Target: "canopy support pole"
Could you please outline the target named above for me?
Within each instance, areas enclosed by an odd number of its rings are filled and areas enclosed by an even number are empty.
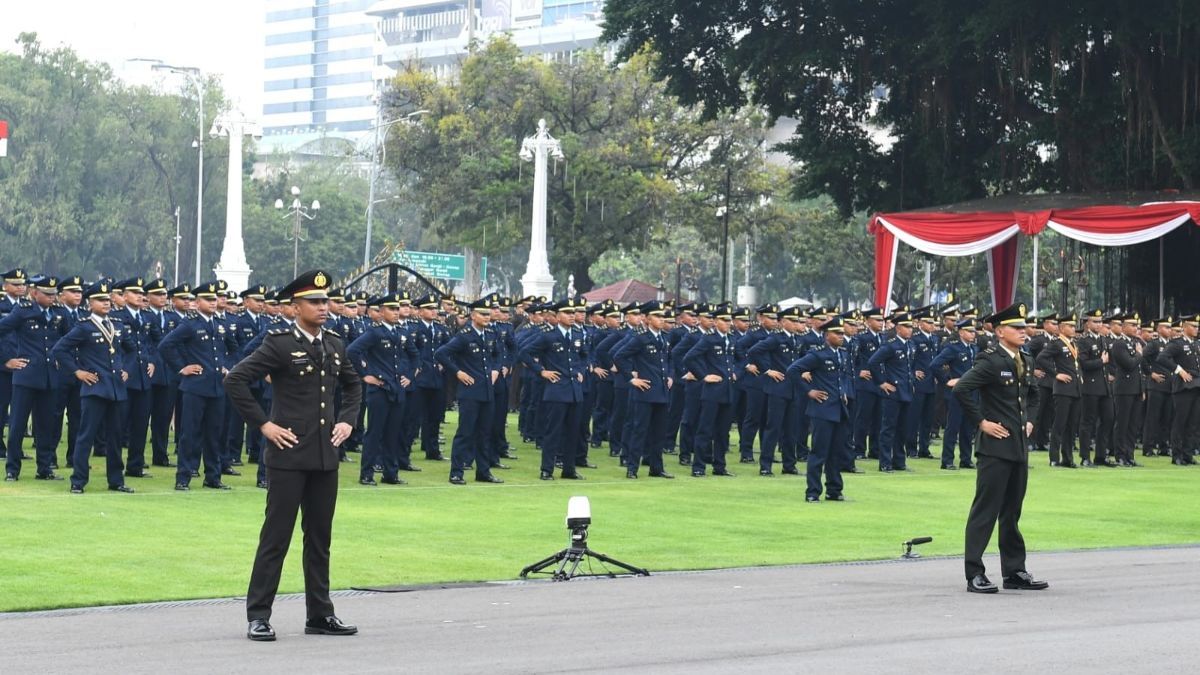
[[[1161,318],[1164,314],[1164,237],[1159,237],[1159,262],[1158,269],[1159,275],[1158,314]]]
[[[1039,237],[1035,235],[1033,238],[1033,256],[1032,279],[1032,299],[1033,313],[1036,317],[1038,313],[1039,293],[1039,268],[1038,264],[1039,254]]]

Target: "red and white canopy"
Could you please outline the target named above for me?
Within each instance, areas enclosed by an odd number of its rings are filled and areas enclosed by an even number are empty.
[[[924,252],[949,257],[987,253],[993,307],[999,309],[1014,302],[1021,240],[1036,236],[1048,228],[1072,239],[1099,246],[1128,246],[1159,238],[1187,222],[1200,225],[1200,201],[1169,201],[1145,203],[1139,206],[1100,206],[1022,211],[970,212],[912,212],[877,214],[870,220],[868,231],[876,237],[875,298],[877,306],[885,306],[892,294],[899,241]]]

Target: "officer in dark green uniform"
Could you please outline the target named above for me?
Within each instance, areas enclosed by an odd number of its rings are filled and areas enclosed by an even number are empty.
[[[337,495],[339,459],[338,447],[348,439],[358,415],[361,398],[360,379],[347,356],[342,336],[324,327],[328,313],[329,274],[319,271],[305,273],[278,292],[281,297],[292,301],[298,316],[292,327],[269,329],[261,345],[231,370],[225,380],[226,392],[247,425],[261,430],[264,439],[262,460],[267,465],[268,488],[266,512],[247,594],[248,637],[253,640],[275,640],[275,633],[268,622],[298,512],[303,506],[304,570],[307,612],[306,634],[351,635],[358,629],[337,619],[329,594],[329,561],[332,524]],[[269,417],[252,393],[250,384],[270,375],[275,395]],[[340,386],[342,393],[342,406],[335,411],[334,396]]]
[[[1018,526],[1028,478],[1027,442],[1033,431],[1032,416],[1037,407],[1038,389],[1031,359],[1021,349],[1025,340],[1026,306],[1017,303],[985,319],[995,328],[993,343],[977,357],[974,366],[955,384],[953,392],[964,413],[966,424],[979,429],[977,445],[977,487],[966,526],[964,558],[968,592],[994,593],[1000,590],[985,575],[983,555],[999,518],[999,548],[1005,589],[1040,590],[1049,587],[1046,582],[1034,579],[1025,569],[1025,545]],[[979,391],[978,399],[970,394]]]

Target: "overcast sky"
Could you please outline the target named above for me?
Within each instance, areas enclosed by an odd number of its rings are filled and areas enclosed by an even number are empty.
[[[248,115],[257,116],[261,110],[261,77],[263,58],[264,0],[204,0],[200,3],[181,0],[71,0],[18,2],[3,0],[0,12],[0,51],[17,52],[15,40],[20,32],[36,32],[44,46],[68,45],[86,59],[109,62],[119,74],[125,61],[130,58],[159,59],[174,65],[199,67],[207,73],[219,74],[227,92]]]

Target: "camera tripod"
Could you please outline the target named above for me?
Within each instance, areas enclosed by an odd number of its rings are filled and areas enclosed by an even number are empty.
[[[530,573],[539,573],[557,565],[557,569],[551,574],[554,581],[566,581],[579,576],[606,576],[614,579],[617,575],[611,571],[601,574],[590,573],[582,574],[577,572],[584,559],[593,559],[605,564],[620,568],[636,576],[650,576],[648,570],[630,565],[589,549],[586,543],[586,530],[572,532],[571,546],[522,569],[520,577],[525,580]]]

